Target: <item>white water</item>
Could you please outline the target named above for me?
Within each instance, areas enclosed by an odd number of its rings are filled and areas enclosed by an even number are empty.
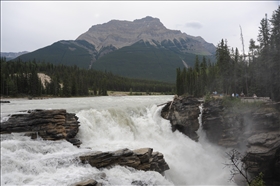
[[[32,109],[65,109],[69,112],[76,113],[79,118],[80,124],[80,129],[77,136],[82,142],[81,148],[77,148],[66,141],[44,141],[40,139],[33,140],[20,134],[1,135],[1,185],[70,185],[74,183],[92,178],[104,185],[129,185],[136,180],[142,180],[145,184],[152,185],[229,185],[230,171],[224,167],[224,151],[208,143],[202,130],[199,130],[200,139],[198,143],[193,141],[178,131],[172,133],[169,121],[161,118],[160,113],[163,106],[157,108],[157,105],[172,100],[173,96],[128,96],[124,97],[105,97],[83,98],[63,98],[39,100],[31,100],[17,99],[13,100],[8,104],[1,104],[1,120],[6,120],[8,114],[15,113],[18,111]],[[157,151],[163,153],[164,157],[170,168],[163,176],[156,172],[150,171],[145,172],[119,166],[108,169],[99,170],[88,165],[81,164],[76,157],[85,152],[93,150],[98,151],[113,151],[122,148],[136,149],[145,147],[150,147]]]

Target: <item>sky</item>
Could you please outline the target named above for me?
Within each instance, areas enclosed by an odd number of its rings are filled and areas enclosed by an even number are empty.
[[[257,40],[258,31],[261,19],[264,18],[266,13],[268,18],[271,18],[272,13],[280,6],[280,1],[178,1],[11,1],[1,1],[1,52],[16,52],[27,51],[31,52],[49,45],[60,40],[74,40],[80,35],[86,32],[91,26],[108,22],[111,20],[122,20],[131,21],[149,16],[160,19],[165,27],[172,30],[178,30],[189,35],[196,36],[200,36],[207,42],[212,43],[216,46],[223,39],[227,39],[228,46],[242,50],[242,44],[240,34],[240,25],[241,27],[244,40],[245,50],[249,47],[249,39]]]

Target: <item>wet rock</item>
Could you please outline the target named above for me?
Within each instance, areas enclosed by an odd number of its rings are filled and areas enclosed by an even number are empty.
[[[132,185],[141,186],[148,186],[148,184],[143,181],[139,180],[136,180],[132,181],[131,185],[132,183]]]
[[[224,106],[222,100],[217,99],[204,104],[202,119],[202,125],[207,137],[210,141],[223,147],[234,148],[246,155],[242,161],[244,162],[249,172],[255,176],[262,172],[266,180],[270,181],[274,179],[279,180],[280,170],[280,112],[278,109],[278,104],[272,103],[266,103],[256,106],[251,107],[244,105],[242,107],[232,106]]]
[[[199,127],[199,123],[198,118],[200,113],[199,106],[201,104],[196,98],[190,97],[175,97],[173,101],[172,102],[168,102],[163,108],[161,112],[161,116],[166,119],[169,120],[172,126],[172,130],[173,132],[177,130],[178,130],[188,136],[192,139],[196,141],[198,141],[198,136],[196,132],[197,131]]]
[[[270,131],[272,132],[268,132],[252,135],[248,140],[248,146],[247,153],[244,159],[243,160],[246,164],[250,173],[257,174],[261,172],[262,172],[266,175],[265,176],[269,175],[272,177],[279,177],[280,173],[280,169],[279,165],[280,161],[280,131]]]
[[[132,167],[138,170],[151,171],[156,171],[160,173],[163,173],[164,171],[169,169],[169,167],[167,163],[166,163],[162,154],[158,152],[153,152],[153,148],[146,148],[138,149],[133,151],[126,148],[125,149],[121,149],[113,152],[94,152],[88,153],[79,157],[83,164],[84,163],[88,163],[92,166],[98,168],[109,167],[117,165],[123,166],[127,166]]]
[[[93,179],[89,179],[89,180],[82,181],[75,184],[73,185],[76,186],[99,186],[103,185],[97,182],[97,181]]]
[[[75,114],[71,113],[67,113],[65,109],[55,110],[41,110],[31,110],[26,113],[15,114],[10,117],[6,122],[1,123],[1,134],[13,133],[14,132],[25,133],[25,135],[29,136],[33,139],[36,139],[38,135],[45,140],[60,140],[64,139],[75,145],[79,146],[81,143],[79,140],[74,138],[78,132],[79,126],[78,118]]]

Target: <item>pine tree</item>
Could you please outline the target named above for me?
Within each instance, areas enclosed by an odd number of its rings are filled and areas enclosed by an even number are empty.
[[[177,95],[182,95],[184,93],[183,90],[183,82],[181,76],[182,78],[181,73],[182,75],[181,70],[182,69],[178,68],[176,70],[176,91]]]
[[[270,67],[271,72],[272,92],[271,97],[272,95],[272,99],[279,101],[280,101],[280,55],[280,6],[278,6],[278,9],[273,12],[272,17],[270,20],[271,26],[272,26],[271,31],[271,39],[270,44],[271,42],[270,52],[270,56],[272,63]]]
[[[268,49],[270,34],[270,26],[269,22],[267,18],[267,14],[265,14],[265,18],[262,19],[260,23],[259,31],[258,40],[260,44],[260,48],[261,52],[265,52],[266,51],[263,51]]]
[[[202,95],[205,95],[207,92],[207,65],[205,56],[203,56],[203,57],[200,69],[201,69],[201,85]]]
[[[70,81],[68,77],[65,77],[63,82],[62,95],[66,97],[70,97],[71,95],[71,86]]]
[[[224,43],[223,38],[220,43],[218,45],[216,51],[217,66],[219,71],[221,86],[222,84],[222,89],[224,93],[229,93],[230,82],[231,76],[231,71],[230,58],[229,51],[228,47],[226,43]]]

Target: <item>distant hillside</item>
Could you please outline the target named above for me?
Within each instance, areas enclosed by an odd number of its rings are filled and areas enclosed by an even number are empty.
[[[192,66],[195,59],[195,55],[204,56],[212,59],[216,49],[214,45],[205,41],[202,37],[197,37],[191,36],[176,30],[169,30],[161,23],[159,19],[150,17],[146,17],[142,19],[132,21],[123,21],[113,20],[106,23],[92,26],[88,31],[80,35],[76,40],[66,41],[59,41],[51,45],[27,54],[21,55],[20,58],[24,61],[33,60],[50,62],[55,64],[76,65],[79,67],[89,69],[91,68],[111,72],[118,75],[134,78],[147,79],[170,82],[175,83],[175,78],[176,68],[180,67],[184,67],[182,60],[184,60],[188,66]]]
[[[183,60],[192,66],[195,60],[195,54],[191,54],[177,53],[173,51],[169,50],[165,48],[159,48],[149,44],[149,42],[140,41],[130,46],[121,48],[106,55],[99,59],[94,63],[92,64],[92,68],[98,70],[107,71],[127,77],[147,79],[154,80],[159,80],[172,83],[175,83],[176,75],[176,68],[184,68]]]
[[[1,57],[5,57],[7,61],[8,60],[11,60],[21,55],[28,53],[27,51],[22,51],[24,52],[1,52]]]
[[[49,46],[36,50],[36,51],[25,54],[18,57],[19,58],[23,61],[27,61],[31,60],[36,59],[36,61],[39,61],[44,62],[42,61],[49,62],[55,64],[62,64],[66,65],[71,66],[75,65],[82,68],[88,69],[94,56],[96,55],[96,51],[94,46],[85,41],[79,40],[81,41],[73,41],[69,40],[67,41],[60,41],[56,42]]]

